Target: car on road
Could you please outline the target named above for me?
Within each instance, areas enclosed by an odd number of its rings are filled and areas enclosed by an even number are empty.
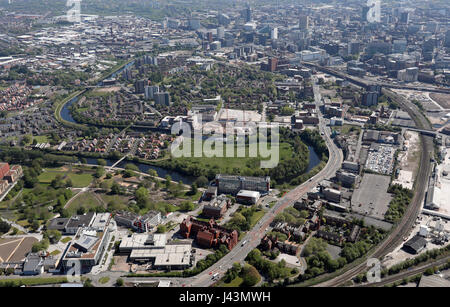
[[[248,242],[246,240],[242,242],[241,246],[243,246]]]

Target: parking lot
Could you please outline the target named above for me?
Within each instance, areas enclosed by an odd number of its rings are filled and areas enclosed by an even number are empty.
[[[16,238],[12,238],[0,239],[0,263],[5,262],[10,262],[19,261],[23,260],[30,251],[31,251],[32,245],[39,241],[33,237],[18,237]]]
[[[365,173],[358,189],[356,189],[352,196],[352,210],[362,215],[366,215],[378,219],[383,219],[388,207],[391,197],[387,192],[389,185],[390,177],[376,174],[369,174]]]
[[[392,174],[394,162],[394,155],[396,150],[394,146],[389,145],[373,144],[370,149],[368,155],[365,168],[371,171],[382,174],[388,175]]]

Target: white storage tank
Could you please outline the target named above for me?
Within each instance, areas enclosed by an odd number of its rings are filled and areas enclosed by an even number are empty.
[[[429,230],[427,226],[426,225],[422,225],[420,226],[419,235],[423,237],[427,237],[429,232]]]

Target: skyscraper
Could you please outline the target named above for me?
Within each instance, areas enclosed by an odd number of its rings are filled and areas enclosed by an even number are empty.
[[[299,19],[299,29],[304,30],[310,29],[309,28],[309,16],[305,15],[301,15]]]
[[[157,92],[159,93],[154,93],[154,95],[155,103],[158,104],[169,106],[172,105],[172,102],[170,98],[170,94],[167,92]]]
[[[447,30],[445,37],[445,47],[450,47],[450,30]]]
[[[277,40],[278,38],[278,29],[279,28],[275,27],[271,30],[271,39],[273,40]]]
[[[408,24],[409,22],[409,13],[408,11],[404,11],[400,13],[400,23],[404,24]]]
[[[250,7],[249,4],[245,10],[245,20],[246,22],[250,22],[252,19],[252,12]]]
[[[225,37],[225,33],[224,28],[225,27],[221,26],[217,28],[217,35],[218,39],[223,39]]]

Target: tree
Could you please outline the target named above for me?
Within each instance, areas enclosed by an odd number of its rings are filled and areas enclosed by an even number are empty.
[[[69,177],[66,181],[66,182],[65,186],[68,187],[66,188],[73,187],[73,183],[71,179]]]
[[[196,183],[198,187],[205,187],[207,186],[209,181],[208,180],[205,176],[200,176],[200,178],[199,176],[195,182]]]
[[[107,164],[106,160],[104,159],[98,159],[97,162],[98,165],[101,166],[106,166]]]
[[[40,252],[38,251],[43,251],[47,250],[50,244],[49,240],[47,238],[43,238],[40,242],[37,242],[33,244],[32,248],[32,252],[35,253]]]
[[[190,211],[194,210],[195,206],[192,202],[188,201],[184,202],[180,205],[180,211]]]
[[[8,224],[8,223],[4,221],[0,221],[0,233],[7,233],[11,228],[10,224]]]
[[[30,228],[31,226],[32,231],[36,232],[39,229],[40,225],[39,221],[35,220],[34,220],[31,225]]]
[[[156,232],[159,233],[165,233],[167,230],[166,226],[161,224],[162,225],[158,225],[157,230]]]
[[[118,278],[116,281],[116,286],[121,287],[124,285],[124,282],[122,278]]]
[[[94,287],[92,283],[91,279],[88,278],[88,280],[87,278],[83,284],[83,287]]]
[[[156,170],[150,168],[147,172],[150,176],[152,178],[157,177],[158,175],[156,171]]]
[[[197,184],[194,182],[191,186],[191,188],[188,194],[192,196],[197,194],[198,192]]]
[[[94,175],[94,177],[99,178],[100,178],[105,174],[105,170],[103,166],[98,166],[96,169],[96,171]]]
[[[60,240],[62,235],[60,234],[62,233],[57,230],[48,230],[44,233],[44,237],[48,239],[51,242],[49,243],[56,244]]]
[[[62,177],[61,175],[57,175],[51,182],[50,184],[54,189],[58,189],[64,186],[63,182]]]
[[[105,191],[108,191],[110,187],[108,182],[106,181],[102,181],[100,185],[100,188]]]
[[[159,180],[155,180],[154,186],[154,190],[156,191],[160,189],[161,187],[161,182]]]
[[[170,189],[172,185],[172,179],[170,175],[166,175],[165,180],[166,180],[165,184],[166,190],[170,190]]]
[[[247,265],[242,269],[241,274],[243,277],[243,285],[247,287],[251,287],[257,284],[261,279],[261,277],[259,273],[254,266],[250,265]]]
[[[86,211],[85,207],[81,206],[77,209],[77,214],[80,215],[84,215],[82,214],[86,213]]]
[[[125,169],[128,170],[135,171],[139,171],[139,169],[135,164],[131,163],[127,163],[125,166]]]
[[[149,197],[149,193],[147,189],[145,187],[141,187],[137,189],[135,193],[136,203],[137,201],[138,206],[140,206],[140,207],[148,201]]]
[[[114,181],[111,186],[111,193],[115,195],[117,195],[121,194],[121,189],[118,183]]]
[[[25,135],[24,137],[23,135],[22,142],[21,140],[22,145],[26,145],[31,143],[32,141],[32,137],[29,135]]]
[[[174,187],[172,192],[173,196],[178,197],[181,195],[184,189],[184,185],[180,180],[179,183]]]

